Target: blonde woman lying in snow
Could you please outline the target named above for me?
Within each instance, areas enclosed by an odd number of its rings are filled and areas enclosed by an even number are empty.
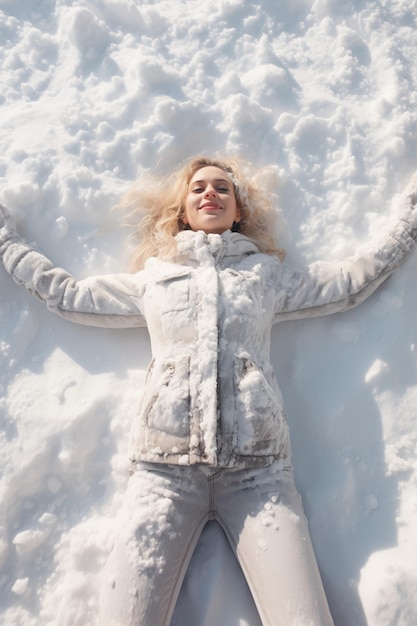
[[[50,310],[71,321],[89,325],[122,328],[147,325],[153,353],[138,414],[133,418],[130,443],[132,471],[120,516],[121,522],[105,572],[99,622],[101,626],[168,626],[189,561],[206,521],[217,520],[224,530],[245,575],[264,626],[327,626],[333,623],[327,603],[299,497],[294,482],[288,429],[281,397],[269,358],[271,325],[277,322],[341,312],[361,303],[401,264],[417,238],[417,179],[411,183],[405,195],[399,223],[360,254],[338,263],[313,262],[303,274],[288,267],[272,235],[271,208],[267,197],[246,178],[240,165],[234,161],[197,158],[151,188],[131,192],[122,202],[145,212],[139,228],[140,242],[135,258],[135,273],[97,276],[78,281],[20,239],[9,211],[0,206],[0,251],[5,268],[16,282],[45,302]]]

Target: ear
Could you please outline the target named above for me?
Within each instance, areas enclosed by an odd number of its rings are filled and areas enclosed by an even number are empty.
[[[240,222],[242,218],[241,215],[241,211],[239,207],[238,208],[237,206],[234,220],[237,224],[238,223]]]

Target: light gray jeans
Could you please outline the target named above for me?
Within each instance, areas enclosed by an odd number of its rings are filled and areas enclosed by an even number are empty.
[[[202,530],[208,520],[216,520],[220,523],[241,566],[256,604],[263,626],[332,626],[333,622],[328,607],[300,499],[296,489],[291,468],[282,468],[278,463],[264,469],[219,469],[196,465],[190,467],[141,463],[129,481],[117,526],[118,532],[106,569],[98,626],[169,626],[184,576]]]

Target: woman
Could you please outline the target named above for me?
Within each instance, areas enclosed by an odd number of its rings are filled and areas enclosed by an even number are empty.
[[[269,359],[271,325],[278,321],[316,316],[345,310],[363,301],[398,267],[415,242],[417,183],[414,179],[406,193],[403,213],[398,225],[367,253],[347,259],[341,264],[313,263],[303,275],[287,267],[272,237],[268,203],[259,188],[248,182],[237,163],[200,158],[192,160],[155,192],[129,195],[124,203],[141,202],[148,210],[141,226],[142,241],[135,259],[140,270],[133,274],[100,276],[77,281],[22,241],[16,232],[11,216],[3,206],[0,215],[0,250],[5,268],[17,282],[43,300],[51,310],[65,318],[85,324],[110,327],[147,326],[151,337],[153,358],[148,371],[144,394],[131,433],[132,474],[120,513],[119,531],[106,569],[99,624],[104,625],[168,626],[188,563],[205,523],[215,518],[222,525],[246,577],[264,626],[326,626],[332,623],[301,504],[294,484],[288,430],[281,397]]]

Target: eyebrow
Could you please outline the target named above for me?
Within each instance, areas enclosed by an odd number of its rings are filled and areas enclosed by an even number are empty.
[[[218,183],[221,182],[229,184],[231,186],[233,186],[233,183],[229,180],[221,178],[217,179],[214,179],[214,182]],[[202,180],[196,180],[191,182],[190,185],[205,183],[208,181],[204,179],[200,179]]]

